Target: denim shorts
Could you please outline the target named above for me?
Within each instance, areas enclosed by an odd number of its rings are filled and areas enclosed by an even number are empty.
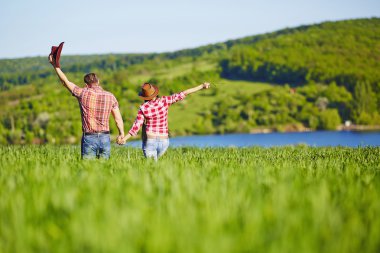
[[[169,146],[169,140],[168,138],[164,139],[158,138],[149,138],[145,141],[143,141],[142,149],[143,149],[144,156],[147,158],[152,158],[156,160],[160,157],[165,153]]]
[[[110,139],[110,134],[99,133],[97,134],[88,135],[84,135],[82,136],[81,147],[81,153],[82,159],[91,159],[98,158],[109,159],[110,155],[111,146]]]

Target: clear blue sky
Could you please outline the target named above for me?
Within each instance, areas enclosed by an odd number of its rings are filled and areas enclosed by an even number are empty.
[[[153,52],[174,51],[179,49],[190,48],[231,39],[274,31],[284,28],[335,20],[370,17],[380,17],[380,0],[225,0],[148,0],[142,1],[116,0],[0,0],[0,58],[14,58],[30,56],[45,56],[49,53],[51,45],[55,45],[62,41],[66,42],[63,53],[68,54],[132,53],[141,52]]]

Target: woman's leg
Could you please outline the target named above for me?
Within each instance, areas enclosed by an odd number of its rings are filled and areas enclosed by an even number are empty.
[[[157,149],[157,156],[160,157],[166,152],[169,146],[169,139],[160,139],[159,142]]]
[[[157,160],[157,150],[158,140],[154,139],[148,139],[144,142],[143,140],[143,152],[145,157],[148,158],[155,158],[153,159]]]

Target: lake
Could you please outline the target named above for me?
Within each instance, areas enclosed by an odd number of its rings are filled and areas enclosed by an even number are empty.
[[[313,132],[276,133],[254,134],[237,134],[215,135],[200,135],[194,136],[174,137],[170,139],[170,146],[173,147],[187,146],[202,147],[232,147],[230,146],[241,147],[258,146],[267,147],[291,145],[297,145],[301,144],[318,147],[323,146],[344,146],[348,147],[371,146],[380,146],[380,132],[367,132],[345,131],[317,131]],[[126,146],[141,147],[141,141],[131,141],[126,144]]]

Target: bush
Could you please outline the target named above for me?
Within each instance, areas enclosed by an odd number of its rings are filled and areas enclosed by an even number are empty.
[[[341,119],[340,117],[337,109],[328,109],[326,110],[321,112],[319,116],[320,120],[319,121],[319,129],[328,130],[336,130],[339,125],[340,123],[341,125]]]

